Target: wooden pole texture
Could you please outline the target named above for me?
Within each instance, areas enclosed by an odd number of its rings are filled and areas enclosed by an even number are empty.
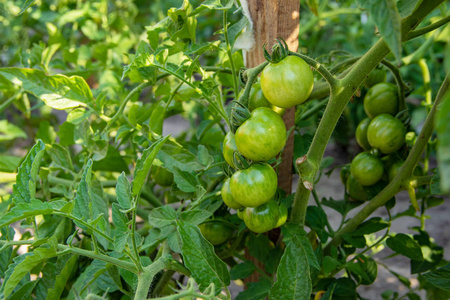
[[[262,47],[266,42],[269,52],[277,37],[281,37],[285,39],[291,51],[297,51],[298,47],[299,19],[299,14],[300,4],[299,0],[248,0],[250,13],[253,23],[254,36],[256,41],[254,49],[246,53],[246,63],[248,68],[254,67],[265,61]],[[282,157],[282,162],[279,168],[278,186],[290,194],[292,190],[292,170],[293,150],[294,134],[292,133],[287,141]],[[283,118],[288,130],[295,124],[295,108],[289,108],[286,112]]]
[[[246,67],[251,68],[256,66],[265,61],[262,46],[267,42],[267,48],[269,52],[277,37],[282,37],[286,41],[291,51],[297,51],[298,47],[299,19],[299,14],[300,4],[299,0],[248,0],[250,14],[253,22],[253,28],[255,40],[255,46],[253,50],[246,53]],[[286,191],[287,194],[291,194],[292,188],[292,174],[294,135],[293,132],[288,139],[282,157],[282,162],[279,167],[278,178],[278,187]],[[288,131],[295,123],[295,107],[287,109],[283,117]],[[245,250],[245,257],[264,270],[264,265],[249,254],[247,247]],[[259,273],[255,272],[244,280],[245,284],[259,281]],[[273,234],[279,236],[279,230]],[[271,234],[269,234],[269,238],[273,239]]]

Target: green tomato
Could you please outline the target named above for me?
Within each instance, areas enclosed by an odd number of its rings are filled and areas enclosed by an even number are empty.
[[[277,204],[274,200],[270,200],[270,201],[261,205],[257,207],[249,207],[245,208],[244,221],[247,227],[252,231],[256,233],[263,233],[275,228],[278,222],[279,216],[279,209]]]
[[[386,72],[381,68],[375,68],[367,77],[364,82],[364,86],[369,89],[375,85],[383,82],[386,81]]]
[[[270,108],[274,111],[281,116],[283,116],[285,112],[285,109],[276,106],[272,104],[265,98],[263,93],[261,89],[261,85],[260,82],[255,82],[252,86],[251,92],[249,97],[248,108],[250,112],[254,110],[259,107],[266,107]]]
[[[163,187],[171,186],[173,182],[174,178],[172,173],[164,167],[160,166],[153,165],[152,170],[151,176],[155,183]]]
[[[344,184],[345,185],[350,174],[350,164],[347,164],[343,166],[340,171],[340,177],[342,184]]]
[[[231,193],[230,186],[230,180],[228,177],[223,184],[221,191],[222,198],[224,203],[229,207],[233,209],[238,209],[243,207],[241,204],[234,200],[234,199]]]
[[[235,172],[230,179],[230,189],[234,199],[243,206],[248,207],[257,207],[269,201],[275,195],[277,187],[277,174],[269,164],[265,163],[260,163],[256,164],[252,164],[249,168]]]
[[[398,95],[397,88],[394,84],[388,83],[379,83],[370,88],[365,96],[364,101],[364,108],[367,115],[372,119],[381,114],[389,114],[394,116],[398,113],[399,105],[399,100]]]
[[[379,181],[382,177],[384,172],[384,168],[383,163],[379,158],[367,152],[362,152],[355,157],[352,161],[351,166],[351,173],[356,180],[363,186],[369,186],[374,184]]]
[[[289,108],[301,104],[307,100],[312,91],[314,83],[314,79],[313,74],[308,64],[302,59],[296,56],[288,56],[277,63],[269,63],[263,70],[261,74],[261,88],[266,99],[275,106],[283,108]]]
[[[244,207],[242,208],[237,210],[237,215],[239,219],[244,220],[245,209],[247,208]]]
[[[288,215],[288,211],[286,206],[282,203],[280,203],[279,208],[278,206],[279,211],[277,224],[276,224],[275,228],[282,227],[280,226],[284,225],[287,219]]]
[[[225,242],[233,235],[234,229],[225,223],[221,221],[209,221],[199,225],[202,234],[205,238],[207,240],[213,245],[219,245]]]
[[[250,118],[243,123],[239,127],[236,131],[235,138],[237,148],[243,156],[253,161],[267,161],[275,157],[281,150],[284,147],[286,139],[286,128],[283,120],[279,115],[269,108],[265,107],[259,107],[252,112]]]
[[[356,132],[356,140],[359,145],[365,150],[367,151],[371,149],[371,147],[368,141],[367,134],[367,132],[368,126],[371,120],[369,118],[365,118],[365,119],[361,121],[357,127]]]
[[[401,166],[403,165],[404,161],[402,160],[397,160],[389,167],[388,172],[388,177],[389,181],[392,181],[397,174]]]
[[[367,134],[368,139],[369,143],[372,147],[381,151],[382,153],[387,154],[393,153],[397,151],[401,148],[405,141],[405,135],[406,131],[405,127],[401,121],[394,117],[390,115],[386,114],[381,114],[374,118],[370,123],[368,127]]]
[[[364,187],[350,174],[347,179],[346,186],[346,190],[348,195],[352,200],[363,201],[367,201],[368,199],[368,194]]]
[[[232,168],[236,169],[236,167],[234,163],[234,151],[238,151],[236,146],[235,137],[235,136],[230,130],[225,136],[223,143],[223,155],[225,160]]]

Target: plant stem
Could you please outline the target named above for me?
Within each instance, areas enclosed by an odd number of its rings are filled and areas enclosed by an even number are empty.
[[[140,195],[136,196],[134,200],[135,200],[134,208],[132,211],[131,233],[132,244],[132,248],[134,255],[134,260],[139,271],[143,271],[141,262],[140,262],[138,248],[136,242],[136,234],[135,236],[136,228],[136,214],[137,204],[139,200],[139,196]]]
[[[336,84],[337,79],[321,64],[317,61],[307,56],[300,53],[289,51],[290,55],[293,55],[301,58],[308,64],[318,71],[324,78],[328,83],[331,86]]]
[[[0,113],[2,113],[4,109],[5,109],[13,102],[21,96],[23,92],[21,89],[18,93],[13,96],[9,98],[0,105]]]
[[[407,40],[410,40],[425,34],[434,30],[444,25],[450,21],[450,15],[449,15],[436,22],[432,23],[432,24],[416,30],[414,30],[408,33],[407,38]]]
[[[154,277],[157,273],[165,268],[168,264],[169,260],[167,256],[163,256],[158,259],[148,266],[143,268],[143,272],[139,274],[138,279],[138,283],[135,295],[135,300],[142,300],[146,299],[152,282]]]
[[[437,96],[434,104],[429,114],[426,119],[423,127],[416,142],[404,163],[393,180],[376,196],[364,206],[362,210],[355,215],[342,229],[338,231],[329,245],[325,248],[325,252],[329,250],[330,245],[338,245],[342,240],[343,234],[353,231],[371,214],[378,208],[385,204],[390,199],[395,195],[401,186],[404,180],[410,177],[414,168],[419,161],[433,131],[434,125],[434,119],[437,108],[443,99],[445,93],[448,89],[450,85],[449,77],[447,76],[442,84]]]
[[[228,10],[223,10],[223,30],[226,46],[227,55],[230,62],[232,73],[234,89],[235,97],[236,99],[239,91],[239,88],[236,71],[235,65],[233,59],[231,46],[229,42],[228,31],[228,25],[227,16]]]

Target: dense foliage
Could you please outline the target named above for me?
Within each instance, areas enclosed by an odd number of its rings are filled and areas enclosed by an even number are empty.
[[[449,90],[450,50],[449,4],[440,0],[301,1],[299,52],[290,51],[281,37],[266,54],[267,62],[249,70],[243,65],[250,21],[242,8],[248,1],[216,0],[196,1],[103,1],[3,1],[0,5],[1,58],[0,79],[0,299],[231,299],[230,281],[247,282],[246,288],[233,299],[364,299],[358,287],[375,283],[379,268],[385,268],[405,286],[406,292],[380,291],[382,299],[418,299],[426,293],[427,299],[450,299],[450,265],[445,259],[439,236],[432,236],[425,227],[430,208],[442,205],[450,190],[450,94]],[[298,185],[291,196],[277,187],[277,175],[288,135],[295,136],[292,172],[299,175]],[[385,250],[388,255],[408,258],[412,277],[418,278],[419,286],[412,286],[410,280],[392,270],[376,255]],[[329,180],[331,172],[339,172],[345,192],[332,198],[321,198],[317,183]],[[352,159],[345,165],[334,164],[332,157],[323,157],[329,143],[340,145]],[[415,217],[414,234],[391,231],[392,220]],[[399,191],[408,191],[410,208],[392,215]],[[295,126],[287,129],[281,117],[289,107],[296,107]],[[185,123],[179,135],[169,135],[167,125],[175,119]],[[341,216],[341,223],[333,228],[326,213],[330,208]],[[377,209],[387,211],[387,218],[372,216]],[[248,283],[248,277],[257,273],[260,281]],[[316,204],[307,206],[311,195]]]

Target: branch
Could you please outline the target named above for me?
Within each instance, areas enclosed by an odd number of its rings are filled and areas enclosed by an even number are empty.
[[[410,178],[414,168],[419,161],[421,156],[427,145],[434,128],[434,119],[437,108],[444,98],[444,94],[448,90],[450,83],[448,75],[447,76],[442,84],[432,108],[426,119],[423,127],[416,142],[408,156],[405,162],[399,170],[395,178],[356,215],[340,230],[336,234],[330,243],[325,249],[325,251],[329,250],[331,245],[338,245],[342,240],[343,234],[353,231],[369,216],[378,208],[382,206],[397,193],[404,181]]]

